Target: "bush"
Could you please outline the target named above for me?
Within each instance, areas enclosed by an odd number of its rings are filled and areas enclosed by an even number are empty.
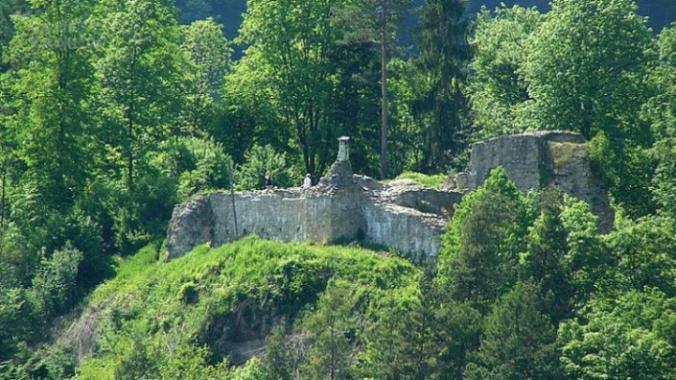
[[[237,169],[237,188],[243,190],[262,189],[265,185],[265,174],[269,171],[272,173],[274,186],[284,188],[288,187],[299,186],[302,180],[301,176],[293,171],[287,161],[285,154],[276,152],[270,145],[264,146],[254,146],[245,156],[246,162]]]
[[[83,258],[82,252],[72,247],[71,243],[67,243],[63,249],[54,252],[51,258],[43,258],[37,274],[33,279],[33,287],[31,291],[39,311],[46,317],[49,317],[67,310],[73,307],[76,299],[76,277],[78,272],[78,268]]]
[[[230,156],[226,154],[222,145],[210,140],[191,138],[180,138],[174,144],[167,157],[174,166],[171,174],[179,179],[178,184],[178,196],[181,201],[194,194],[204,190],[229,188],[234,175],[233,171],[234,165]]]

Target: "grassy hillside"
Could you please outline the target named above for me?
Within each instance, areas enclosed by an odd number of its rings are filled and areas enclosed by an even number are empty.
[[[77,370],[78,378],[99,380],[132,377],[136,374],[155,374],[159,379],[185,375],[188,368],[202,376],[208,373],[228,372],[224,365],[227,360],[235,364],[241,364],[254,354],[258,354],[266,336],[274,325],[284,320],[290,323],[311,311],[313,306],[330,281],[344,280],[353,285],[361,300],[357,307],[363,315],[386,294],[404,291],[414,283],[419,271],[412,265],[401,259],[384,257],[372,251],[349,247],[316,247],[305,244],[283,244],[250,237],[214,250],[204,246],[196,248],[192,253],[168,263],[157,262],[157,247],[148,246],[120,265],[117,275],[94,291],[84,313],[68,333],[71,345],[64,343],[62,350],[80,355],[83,359]]]

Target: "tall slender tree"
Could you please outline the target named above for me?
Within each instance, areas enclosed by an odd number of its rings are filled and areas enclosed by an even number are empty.
[[[462,133],[466,103],[460,88],[465,79],[466,67],[469,57],[469,47],[467,39],[467,22],[464,16],[465,4],[464,0],[428,0],[421,9],[418,65],[426,79],[428,90],[422,102],[421,108],[428,113],[431,113],[430,124],[427,128],[426,135],[425,169],[439,169],[439,165],[450,160],[447,152],[457,154],[461,147]]]
[[[135,177],[137,172],[136,163],[148,149],[165,135],[171,123],[175,123],[178,112],[176,101],[182,88],[180,62],[184,57],[179,48],[180,32],[176,19],[175,4],[171,1],[133,0],[129,1],[107,0],[100,3],[97,14],[97,23],[102,41],[102,56],[97,66],[102,108],[101,112],[112,147],[121,148],[124,158],[126,185],[128,189],[133,190]]]
[[[274,103],[284,123],[293,130],[294,145],[301,151],[305,170],[310,173],[323,170],[328,165],[327,144],[334,144],[334,135],[332,127],[326,120],[334,64],[331,59],[331,54],[340,35],[333,21],[334,13],[343,1],[316,0],[310,1],[291,0],[275,1],[254,0],[249,2],[240,35],[241,42],[249,46],[237,68],[235,76],[263,76],[264,94]],[[252,88],[250,92],[258,91]]]
[[[86,158],[91,125],[88,110],[93,71],[90,59],[92,51],[84,21],[92,3],[72,0],[53,1],[31,1],[35,14],[31,16],[14,16],[16,32],[6,55],[12,68],[6,77],[9,88],[7,101],[11,114],[8,125],[17,141],[17,156],[27,168],[23,176],[26,188],[32,188],[40,207],[29,207],[25,210],[38,219],[47,215],[39,209],[65,210],[84,187],[89,162]]]
[[[378,47],[380,59],[380,92],[381,114],[379,139],[380,143],[379,173],[382,179],[388,176],[388,134],[390,121],[389,108],[389,88],[388,83],[389,75],[388,66],[393,54],[393,46],[401,26],[403,17],[412,5],[412,0],[357,0],[347,4],[345,14],[349,22],[346,26],[346,34],[348,40],[370,43]]]
[[[190,135],[203,134],[203,130],[210,117],[214,114],[216,102],[220,97],[222,89],[224,76],[232,64],[231,59],[232,49],[229,43],[223,35],[222,26],[216,23],[209,17],[208,19],[196,21],[190,25],[183,28],[183,41],[181,47],[186,52],[189,59],[188,65],[187,84],[185,92],[184,123]]]

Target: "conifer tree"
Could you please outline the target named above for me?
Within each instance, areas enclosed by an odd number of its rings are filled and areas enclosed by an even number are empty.
[[[560,378],[556,340],[556,331],[548,317],[541,312],[541,301],[538,287],[528,283],[518,283],[510,292],[501,297],[486,320],[480,348],[464,372],[464,378],[471,380],[497,379],[508,380],[534,379],[543,380],[554,380]]]
[[[451,154],[458,154],[462,146],[465,118],[465,100],[461,90],[466,74],[466,66],[470,51],[467,40],[467,22],[464,16],[465,4],[463,0],[429,0],[422,6],[420,20],[419,54],[417,63],[426,82],[427,91],[423,99],[419,101],[425,111],[431,114],[426,133],[425,169],[444,169],[438,166],[450,160]]]

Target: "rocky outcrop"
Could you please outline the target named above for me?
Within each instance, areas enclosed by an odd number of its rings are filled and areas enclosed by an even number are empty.
[[[606,192],[599,179],[593,172],[591,167],[588,146],[582,136],[571,132],[547,131],[494,138],[473,145],[468,171],[454,179],[450,179],[447,183],[456,184],[464,191],[470,191],[480,186],[494,168],[502,166],[519,189],[523,191],[544,189],[554,187],[589,203],[593,212],[599,217],[599,227],[605,232],[612,227],[613,215]]]

